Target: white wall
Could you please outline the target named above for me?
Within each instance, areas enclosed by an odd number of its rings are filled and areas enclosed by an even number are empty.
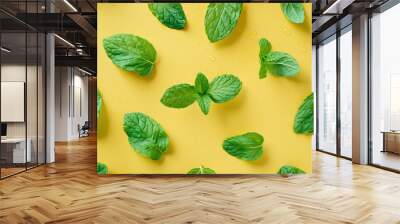
[[[29,140],[31,150],[32,160],[34,163],[38,157],[40,163],[44,162],[45,139],[44,137],[45,133],[44,106],[44,75],[41,66],[25,66],[25,64],[13,64],[3,64],[1,67],[1,82],[24,82],[26,85],[26,109],[24,101],[21,113],[26,113],[28,120],[19,122],[7,122],[7,137],[12,138],[24,138],[25,134]],[[12,108],[2,107],[1,110],[12,110]],[[6,96],[2,95],[2,97],[8,98]],[[8,111],[12,113],[14,111]]]
[[[13,64],[10,64],[6,65],[2,65],[1,68],[1,81],[18,81],[25,82],[26,69],[25,64],[23,65]],[[12,123],[7,123],[7,136],[10,137],[25,137],[25,126],[26,126],[24,122],[10,122]],[[6,108],[1,108],[2,110],[6,110]],[[32,69],[28,66],[28,70]]]
[[[36,77],[36,66],[29,66],[25,67],[25,65],[11,64],[6,64],[1,66],[1,81],[4,82],[14,82],[14,81],[26,83],[26,70],[28,75],[28,81],[30,85],[36,85],[36,81],[31,76],[33,73]],[[7,122],[7,133],[8,137],[25,137],[25,122]],[[36,111],[36,88],[27,88],[27,106],[33,107]],[[32,113],[32,110],[27,109],[28,128],[29,130],[31,126],[36,131],[36,123],[37,117],[36,113]],[[35,103],[35,105],[30,105],[31,101]],[[7,110],[7,108],[0,108],[3,110]],[[28,137],[31,132],[28,130]]]
[[[78,125],[83,125],[85,121],[88,121],[88,78],[78,70],[70,67],[56,67],[56,76],[55,107],[55,141],[69,141],[79,138]]]
[[[56,67],[55,70],[55,128],[55,141],[68,141],[68,124],[69,110],[68,112],[69,104],[68,102],[69,98],[68,94],[69,92],[70,77],[68,74],[69,69],[66,67]]]

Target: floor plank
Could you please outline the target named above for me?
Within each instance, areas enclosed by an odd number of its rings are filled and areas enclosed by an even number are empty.
[[[287,178],[271,175],[228,175],[208,177],[157,176],[145,176],[119,175],[100,177],[96,175],[96,141],[94,136],[67,144],[56,144],[56,163],[40,167],[0,181],[0,223],[375,223],[400,223],[400,175],[368,166],[353,165],[351,162],[318,152],[314,153],[313,174]]]

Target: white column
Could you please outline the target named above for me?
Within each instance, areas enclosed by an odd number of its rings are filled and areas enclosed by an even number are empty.
[[[353,54],[352,59],[353,65],[352,96],[353,94],[352,105],[352,159],[354,163],[363,164],[368,164],[368,15],[363,15],[353,20],[352,29],[353,33],[352,38]]]
[[[46,152],[46,163],[51,163],[55,161],[55,147],[54,143],[55,129],[55,51],[54,34],[47,34],[46,40],[47,50],[46,55],[47,59],[46,78],[47,90],[46,94],[47,98],[46,119],[47,123],[46,130],[46,141],[47,145]]]

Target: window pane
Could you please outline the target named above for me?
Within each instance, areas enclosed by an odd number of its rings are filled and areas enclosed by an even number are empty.
[[[340,40],[340,70],[341,68],[340,77],[340,109],[341,131],[341,155],[347,157],[352,158],[352,34],[351,30],[341,35]]]
[[[318,51],[318,121],[318,148],[321,150],[333,153],[336,153],[336,41],[334,37],[333,40],[319,46]]]
[[[400,33],[392,27],[397,27],[400,20],[400,5],[397,5],[392,8],[382,13],[374,15],[372,19],[372,53],[371,102],[371,119],[372,123],[371,127],[372,139],[372,163],[393,169],[400,170],[400,115],[399,111],[400,87],[400,64],[398,58],[398,52],[400,52],[400,44],[399,46]]]
[[[25,98],[26,88],[26,32],[1,33],[1,47],[8,50],[1,50],[1,106],[1,122],[2,126],[1,153],[1,172],[2,178],[25,170],[26,162],[30,162],[31,157],[30,144],[26,140]]]
[[[27,100],[26,98],[27,106],[26,110],[27,112],[27,134],[28,148],[30,151],[29,155],[30,157],[27,164],[28,168],[33,167],[37,165],[37,107],[37,71],[38,73],[37,66],[38,59],[37,54],[37,40],[38,40],[36,32],[28,32],[27,35],[27,78],[26,82],[27,88]]]

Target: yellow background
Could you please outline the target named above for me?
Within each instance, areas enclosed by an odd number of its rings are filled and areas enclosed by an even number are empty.
[[[303,101],[311,92],[311,4],[305,4],[306,14],[305,23],[301,25],[292,24],[283,15],[278,4],[245,3],[238,24],[229,37],[217,43],[210,43],[205,33],[204,22],[207,4],[193,3],[182,4],[187,18],[187,27],[183,30],[170,29],[161,24],[151,13],[146,4],[140,3],[126,4],[98,4],[98,87],[103,97],[103,105],[99,120],[98,135],[98,161],[107,164],[110,174],[179,174],[186,173],[192,168],[202,165],[213,169],[220,174],[271,173],[275,173],[282,165],[291,164],[311,173],[311,136],[295,134],[292,129],[296,112]],[[166,89],[178,83],[194,84],[197,72],[203,72],[211,80],[218,75],[229,73],[236,75],[242,80],[242,89],[239,95],[231,101],[221,104],[213,103],[208,116],[204,116],[196,102],[187,108],[181,109],[168,108],[160,103],[160,99]],[[140,36],[152,43],[157,52],[155,68],[149,77],[141,77],[134,73],[125,72],[114,65],[106,55],[102,44],[103,38],[119,33],[126,33]],[[167,153],[158,161],[153,161],[140,155],[132,149],[122,128],[123,117],[126,112],[143,112],[159,122],[169,136],[170,144]],[[259,63],[259,47],[258,42],[263,36],[271,41],[273,50],[286,52],[297,58],[302,71],[294,78],[278,78],[270,75],[261,81],[258,77]],[[261,159],[251,162],[240,160],[226,153],[222,147],[223,139],[247,132],[258,132],[264,136],[264,153]]]

